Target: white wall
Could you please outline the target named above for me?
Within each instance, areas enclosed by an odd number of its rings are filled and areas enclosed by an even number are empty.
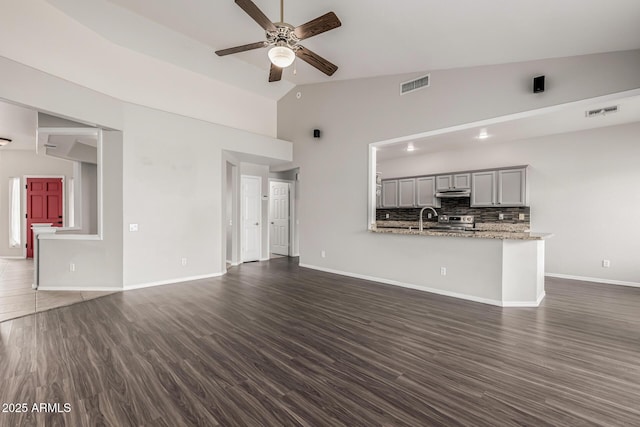
[[[68,289],[106,290],[123,289],[123,222],[122,218],[123,206],[123,168],[122,164],[123,146],[122,132],[117,131],[104,131],[103,136],[102,161],[103,184],[102,239],[95,236],[70,235],[64,236],[47,234],[39,237],[39,289]],[[75,263],[75,271],[70,272],[69,263]]]
[[[383,236],[367,232],[368,212],[368,144],[379,141],[578,100],[633,89],[640,87],[640,50],[464,69],[431,71],[431,87],[403,96],[399,95],[399,84],[421,74],[394,76],[352,81],[342,81],[297,87],[278,103],[278,132],[280,137],[294,142],[294,167],[299,166],[301,175],[300,214],[300,243],[301,263],[356,274],[400,280],[409,283],[424,283],[426,271],[437,271],[439,254],[433,251],[444,250],[434,239],[420,239],[413,236]],[[549,89],[542,94],[531,94],[531,77],[546,73]],[[322,129],[322,138],[314,140],[311,133],[314,128]],[[536,229],[548,229],[547,224],[535,222]],[[534,207],[532,213],[534,218],[541,213]],[[438,282],[434,287],[442,286],[445,290],[447,284]],[[326,251],[326,258],[320,257],[322,249]],[[546,269],[556,268],[552,263]]]
[[[126,48],[104,38],[63,13],[45,0],[0,0],[0,9],[5,22],[0,40],[0,56],[13,60],[118,99],[265,135],[276,136],[276,105],[275,101],[229,85],[200,74]],[[69,118],[84,119],[81,115],[73,114]]]
[[[105,149],[112,147],[112,151],[104,151],[104,232],[102,241],[48,240],[40,247],[44,251],[41,277],[45,286],[79,289],[116,288],[140,286],[222,274],[225,269],[222,261],[224,242],[222,201],[222,151],[229,150],[283,162],[292,161],[292,146],[288,142],[199,120],[126,103],[0,57],[0,98],[79,120],[122,130],[121,141],[105,142]],[[130,223],[139,223],[139,233],[128,232]],[[76,274],[69,273],[68,263],[76,262]],[[180,265],[183,257],[188,259],[187,266]]]
[[[640,250],[640,238],[628,238],[631,230],[627,227],[630,213],[640,212],[640,191],[630,191],[630,184],[640,182],[640,169],[637,165],[640,154],[640,123],[636,123],[499,144],[484,144],[480,147],[384,161],[378,164],[386,176],[405,176],[526,164],[530,165],[529,175],[531,206],[531,226],[534,231],[555,233],[555,237],[546,242],[546,272],[566,275],[632,282],[640,282],[640,265],[636,257]],[[602,259],[611,260],[611,268],[602,268]]]
[[[221,274],[225,269],[223,258],[226,247],[224,220],[224,171],[223,150],[232,150],[284,161],[291,159],[291,144],[271,138],[146,108],[126,104],[124,108],[126,121],[124,131],[124,271],[125,286],[129,286],[173,280],[188,277],[200,277]],[[133,233],[126,231],[130,223],[139,224],[139,232]],[[182,267],[181,258],[187,258],[187,265]]]
[[[81,178],[80,182],[81,194],[80,193],[81,216],[79,216],[81,224],[81,232],[84,234],[98,234],[98,190],[97,165],[89,163],[81,162],[80,164]],[[106,206],[107,210],[112,207]]]
[[[22,248],[9,248],[9,228],[8,183],[10,177],[20,177],[22,190],[26,184],[23,178],[25,175],[40,176],[64,176],[66,184],[68,178],[73,177],[73,162],[62,160],[42,155],[37,155],[34,151],[1,149],[0,154],[0,256],[15,257],[22,257],[24,253],[24,243],[26,243],[25,225],[23,220],[22,241]],[[25,214],[24,191],[21,197],[21,210],[20,219],[24,218]]]

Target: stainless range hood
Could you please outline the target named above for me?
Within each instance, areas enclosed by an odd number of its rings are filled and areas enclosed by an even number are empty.
[[[448,190],[437,192],[436,195],[437,198],[451,198],[470,197],[470,189],[467,189],[463,190]]]

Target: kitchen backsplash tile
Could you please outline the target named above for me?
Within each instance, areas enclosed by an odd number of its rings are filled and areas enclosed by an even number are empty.
[[[492,223],[507,223],[530,224],[530,207],[470,207],[470,198],[441,199],[442,208],[436,208],[437,214],[456,215],[475,215],[475,222]],[[386,209],[378,208],[376,211],[376,220],[383,220],[387,219],[397,221],[417,221],[421,208],[406,208]],[[519,214],[525,214],[525,220],[519,220]],[[501,212],[504,216],[503,220],[498,219]],[[426,210],[424,216],[425,221],[429,210]],[[388,213],[389,218],[385,218]]]

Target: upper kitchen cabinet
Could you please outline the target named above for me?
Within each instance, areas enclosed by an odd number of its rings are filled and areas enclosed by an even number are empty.
[[[398,179],[398,207],[415,207],[415,191],[416,179],[412,178],[406,179]]]
[[[382,180],[382,187],[381,208],[394,208],[398,207],[398,180]]]
[[[472,172],[471,207],[507,207],[528,206],[528,194],[527,171],[526,167],[511,169],[503,169],[491,171]]]
[[[416,205],[419,207],[440,207],[440,199],[436,198],[436,178],[432,176],[427,177],[420,177],[416,178]]]
[[[497,204],[501,206],[527,206],[528,204],[527,177],[526,168],[519,168],[521,169],[503,170],[498,170],[497,175],[498,179],[497,192]]]
[[[471,189],[471,173],[461,173],[459,174],[441,175],[436,177],[436,191],[457,190]]]
[[[472,207],[481,207],[494,206],[496,202],[496,171],[484,171],[482,172],[476,172],[472,173],[471,204]]]

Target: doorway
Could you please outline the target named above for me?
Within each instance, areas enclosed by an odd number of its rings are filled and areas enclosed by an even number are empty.
[[[290,217],[291,219],[290,210],[291,206],[290,202],[291,184],[286,182],[270,180],[269,185],[269,210],[270,228],[269,232],[270,240],[270,253],[276,255],[288,256],[291,254],[290,249]]]
[[[262,237],[261,239],[262,231],[261,221],[262,215],[261,198],[262,178],[258,176],[241,175],[241,262],[259,261],[261,255]]]
[[[54,227],[63,227],[63,178],[53,177],[27,178],[26,181],[26,200],[27,204],[26,215],[26,234],[27,238],[26,255],[27,258],[33,258],[34,252],[34,240],[32,226],[36,224],[50,224]]]

